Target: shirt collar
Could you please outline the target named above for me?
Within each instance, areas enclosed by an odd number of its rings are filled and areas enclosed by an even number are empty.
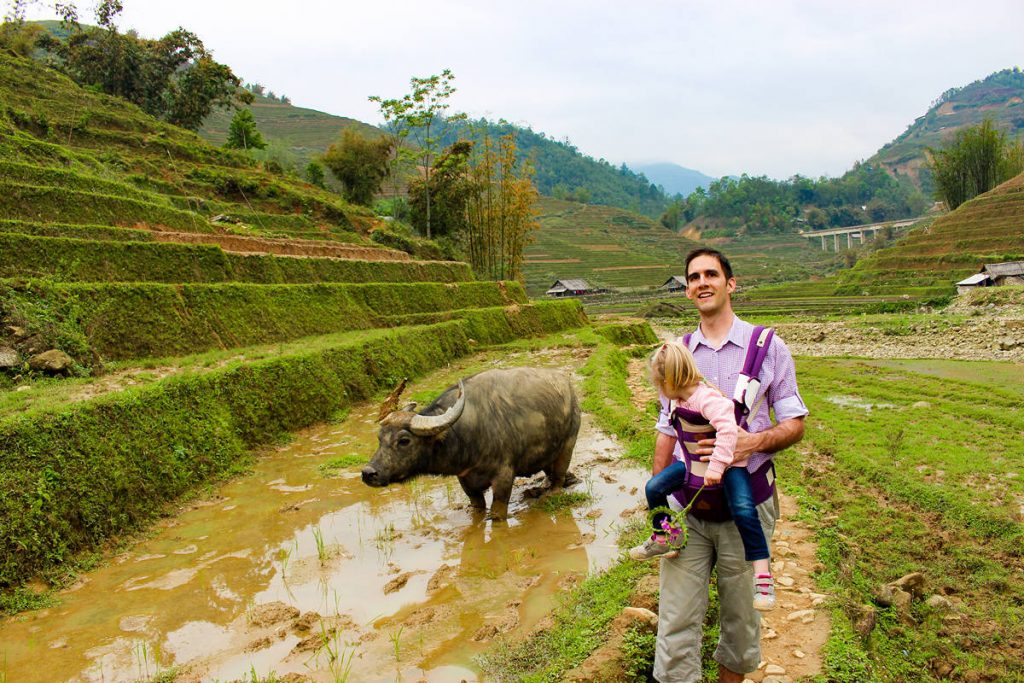
[[[730,330],[722,344],[723,349],[726,344],[731,343],[741,348],[745,348],[749,335],[749,329],[752,325],[741,320],[734,314],[732,323]],[[697,329],[693,334],[691,338],[692,346],[691,351],[702,343],[709,348],[714,349],[704,336],[699,324]]]

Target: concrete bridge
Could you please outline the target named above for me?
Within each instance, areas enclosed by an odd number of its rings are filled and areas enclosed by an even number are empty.
[[[860,225],[816,231],[800,231],[801,235],[809,239],[821,238],[822,251],[828,251],[828,244],[825,237],[833,237],[834,251],[840,251],[840,236],[845,234],[847,243],[846,248],[853,248],[853,239],[858,239],[862,245],[865,240],[865,234],[871,231],[873,239],[877,239],[878,231],[888,228],[895,230],[907,227],[917,222],[919,218]]]

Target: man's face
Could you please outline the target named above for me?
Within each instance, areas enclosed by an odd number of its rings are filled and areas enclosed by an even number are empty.
[[[727,280],[718,259],[709,255],[702,255],[693,259],[688,266],[686,296],[692,300],[699,311],[703,314],[715,313],[728,304],[731,293],[735,290],[735,279],[731,278]]]

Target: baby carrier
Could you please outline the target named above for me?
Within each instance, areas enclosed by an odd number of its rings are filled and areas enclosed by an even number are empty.
[[[731,516],[722,484],[704,487],[703,475],[707,468],[707,463],[700,460],[700,456],[692,453],[699,440],[713,438],[715,434],[714,427],[699,412],[676,406],[670,414],[670,422],[676,433],[684,458],[687,474],[684,486],[673,494],[677,501],[685,508],[700,491],[698,499],[689,511],[702,520],[717,522],[730,520]],[[742,428],[746,427],[747,419],[754,406],[760,384],[759,375],[774,333],[771,328],[756,325],[748,344],[744,363],[733,394],[736,422]],[[773,463],[769,460],[749,475],[755,504],[760,504],[773,496],[775,476]],[[684,343],[689,346],[691,333],[684,336]]]

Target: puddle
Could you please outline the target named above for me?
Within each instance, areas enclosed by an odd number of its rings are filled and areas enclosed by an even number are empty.
[[[498,634],[528,633],[553,607],[559,596],[594,570],[608,567],[619,552],[615,544],[622,511],[639,505],[646,474],[640,468],[616,464],[621,449],[584,417],[571,469],[581,481],[570,490],[590,493],[590,502],[549,514],[527,492],[543,483],[543,476],[517,480],[507,522],[490,522],[471,509],[455,478],[424,478],[378,490],[362,485],[357,464],[327,478],[318,468],[322,462],[354,454],[368,457],[376,446],[376,405],[354,408],[344,423],[322,425],[300,432],[288,446],[265,449],[252,474],[223,486],[213,498],[157,526],[151,537],[86,577],[83,585],[61,595],[62,605],[9,619],[0,626],[0,653],[5,679],[21,683],[146,681],[172,666],[180,667],[175,682],[250,680],[252,670],[262,677],[298,672],[316,681],[348,680],[365,682],[407,680],[441,683],[482,680],[472,660]],[[578,350],[529,356],[509,354],[501,365],[540,363],[578,368]],[[438,391],[465,370],[451,367],[409,387],[411,393]]]
[[[886,403],[873,403],[857,397],[838,395],[826,398],[829,402],[842,407],[847,407],[860,409],[869,412],[876,409],[893,409],[898,407],[894,404]]]

